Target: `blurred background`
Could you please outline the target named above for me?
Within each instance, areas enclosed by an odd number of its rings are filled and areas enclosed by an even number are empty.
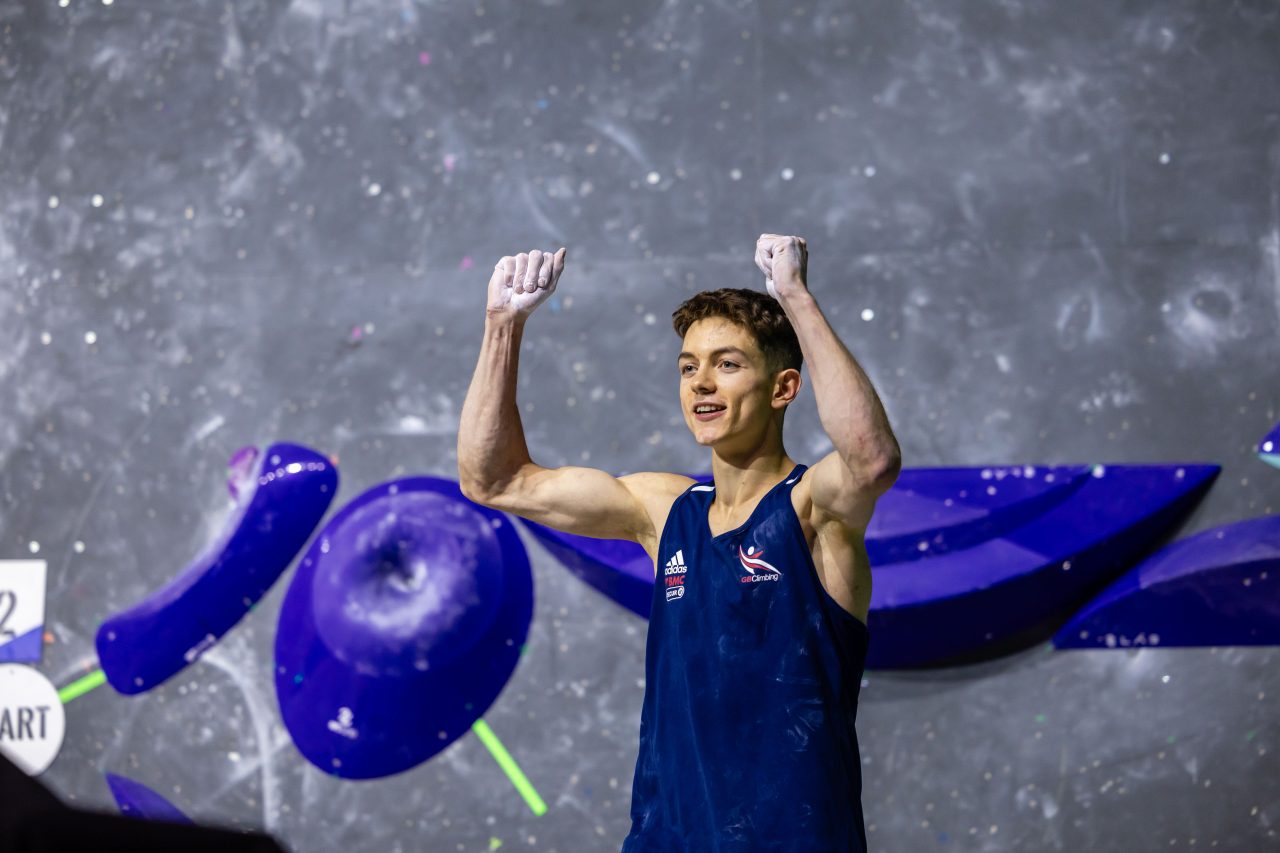
[[[383,0],[11,0],[0,4],[0,556],[48,561],[44,674],[61,686],[92,667],[97,625],[176,575],[226,520],[226,462],[241,445],[298,441],[338,460],[343,481],[332,509],[391,477],[455,476],[458,415],[480,349],[486,281],[503,254],[569,248],[557,293],[527,324],[521,363],[520,410],[534,461],[612,470],[710,471],[678,410],[672,310],[697,290],[764,286],[752,254],[762,231],[806,237],[811,291],[876,386],[901,445],[905,465],[1218,463],[1222,474],[1177,535],[1277,511],[1280,473],[1259,463],[1252,448],[1280,414],[1280,4],[1256,2],[944,2],[940,0],[535,2]],[[41,780],[70,804],[114,811],[104,771],[138,778],[199,822],[269,830],[295,851],[617,850],[626,834],[643,690],[645,622],[575,579],[522,528],[537,588],[527,650],[486,718],[548,806],[535,815],[476,736],[466,735],[418,768],[361,783],[329,776],[300,757],[280,720],[272,680],[272,642],[288,575],[197,664],[151,692],[127,698],[104,686],[67,703],[67,740]],[[927,671],[867,671],[858,718],[868,839],[873,850],[1258,850],[1273,845],[1280,816],[1280,655],[1272,646],[1056,652],[1044,645],[987,663]],[[808,383],[786,424],[789,454],[810,465],[829,450]]]

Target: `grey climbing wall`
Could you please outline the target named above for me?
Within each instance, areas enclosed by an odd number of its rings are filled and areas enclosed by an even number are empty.
[[[62,685],[93,669],[96,625],[178,573],[226,521],[226,460],[240,445],[294,440],[339,458],[342,503],[373,484],[412,473],[455,477],[458,413],[479,350],[485,283],[498,257],[534,248],[570,250],[557,294],[527,325],[520,408],[535,461],[622,470],[709,470],[678,412],[671,311],[697,289],[764,285],[751,257],[761,231],[806,236],[811,287],[834,326],[878,386],[907,465],[1216,462],[1223,473],[1178,535],[1269,513],[1280,504],[1280,473],[1254,458],[1251,447],[1280,416],[1280,6],[1273,2],[675,2],[554,2],[6,0],[0,9],[0,556],[49,561],[47,638],[41,670]],[[549,807],[535,816],[477,737],[467,735],[423,766],[384,780],[348,783],[303,761],[282,727],[271,682],[272,646],[285,580],[203,660],[157,690],[128,699],[103,686],[67,704],[67,743],[43,780],[68,802],[111,809],[104,770],[149,784],[198,821],[269,829],[296,851],[616,850],[625,835],[639,724],[646,624],[577,581],[524,532],[538,591],[528,650],[486,719]],[[985,664],[939,671],[867,673],[859,716],[868,836],[873,850],[1258,850],[1274,844],[1280,813],[1280,653],[1269,647],[1055,653],[1043,646]],[[790,455],[810,464],[827,450],[809,386],[786,425]]]

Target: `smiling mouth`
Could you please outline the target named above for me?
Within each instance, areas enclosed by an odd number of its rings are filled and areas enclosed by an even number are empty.
[[[727,407],[720,406],[707,411],[698,411],[699,407],[695,407],[693,414],[698,421],[709,421],[723,414]]]

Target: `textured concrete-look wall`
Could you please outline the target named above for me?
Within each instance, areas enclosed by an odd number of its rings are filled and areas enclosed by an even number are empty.
[[[178,573],[224,521],[226,459],[242,444],[299,441],[340,459],[339,505],[375,483],[414,473],[455,477],[458,412],[478,353],[488,272],[502,254],[569,247],[557,295],[529,321],[521,368],[521,412],[535,461],[628,470],[708,470],[678,411],[671,310],[697,289],[763,285],[751,257],[761,231],[805,236],[812,291],[881,393],[907,465],[1218,462],[1223,474],[1177,535],[1276,511],[1280,478],[1250,451],[1280,415],[1280,10],[1271,2],[576,2],[10,0],[0,17],[0,557],[48,560],[48,632],[41,671],[63,685],[92,664],[97,624]],[[103,770],[149,783],[195,819],[267,828],[297,851],[616,850],[625,834],[639,723],[646,624],[578,582],[523,531],[538,586],[527,652],[486,718],[550,807],[535,817],[476,737],[466,736],[425,765],[391,778],[355,784],[324,775],[297,755],[280,721],[271,680],[272,639],[287,577],[199,664],[153,692],[127,699],[101,687],[67,705],[67,743],[43,780],[74,803],[111,808]],[[1054,653],[1042,647],[983,665],[932,672],[868,672],[859,717],[868,834],[873,850],[1257,850],[1272,844],[1280,814],[1280,659],[1271,647]],[[809,386],[787,421],[788,451],[806,464],[828,451]]]

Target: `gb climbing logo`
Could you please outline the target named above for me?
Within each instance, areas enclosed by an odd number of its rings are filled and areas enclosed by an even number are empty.
[[[740,578],[741,583],[751,583],[765,581],[776,581],[780,579],[780,570],[763,559],[764,549],[749,545],[745,550],[739,544],[738,553],[741,566],[748,573]]]

